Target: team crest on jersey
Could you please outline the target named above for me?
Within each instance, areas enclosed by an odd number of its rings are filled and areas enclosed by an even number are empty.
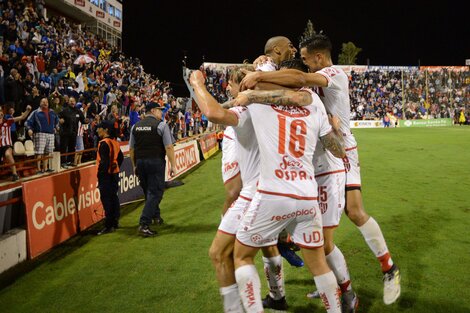
[[[310,115],[310,111],[304,107],[288,106],[271,105],[272,108],[277,112],[283,115],[291,117],[305,117]]]

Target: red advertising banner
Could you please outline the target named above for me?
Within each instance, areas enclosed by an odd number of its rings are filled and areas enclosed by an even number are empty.
[[[85,0],[75,0],[75,5],[83,7],[85,7]]]
[[[23,199],[26,211],[28,236],[28,249],[29,257],[33,258],[73,236],[80,230],[86,229],[103,218],[104,214],[100,199],[100,194],[97,188],[96,167],[92,166],[72,171],[24,182],[23,187]]]
[[[98,11],[97,9],[96,13],[96,17],[101,18],[105,18],[105,13],[101,11]]]
[[[197,142],[194,140],[189,142],[178,144],[174,147],[175,152],[176,170],[176,176],[169,178],[170,168],[170,164],[167,157],[166,160],[166,168],[165,179],[166,181],[171,180],[182,174],[186,172],[195,166],[200,163],[199,151],[197,146]]]
[[[208,134],[202,136],[198,139],[204,158],[207,159],[217,151],[219,146],[217,140],[217,136],[215,132]]]
[[[122,24],[118,21],[113,21],[113,26],[116,27],[120,27],[121,25]]]

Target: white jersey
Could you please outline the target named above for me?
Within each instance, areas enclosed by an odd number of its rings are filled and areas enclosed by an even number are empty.
[[[324,104],[327,112],[330,114],[338,117],[340,121],[340,130],[344,137],[345,149],[356,147],[357,143],[350,129],[350,110],[349,87],[349,79],[342,69],[334,67],[326,67],[316,72],[326,78],[328,82],[328,86],[325,88],[321,87],[317,87],[317,92]]]
[[[237,159],[239,164],[242,183],[243,187],[240,193],[240,195],[246,198],[252,199],[255,193],[260,171],[260,159],[258,143],[252,123],[248,123],[243,127],[233,127],[236,136],[235,136],[237,143]],[[246,109],[243,107],[235,107],[230,109],[233,112],[238,115]]]
[[[228,126],[224,131],[224,135],[222,145],[222,176],[224,184],[228,183],[230,181],[240,174],[239,164],[237,157],[237,146],[236,135],[233,127]]]
[[[344,165],[341,159],[336,157],[330,152],[324,148],[323,144],[319,141],[314,152],[313,161],[315,172],[315,176],[332,174],[344,171]],[[321,101],[319,101],[314,103],[322,113],[326,115],[325,107]]]
[[[247,109],[243,108],[235,111],[239,118],[239,127],[250,127],[251,120],[259,145],[260,155],[260,175],[258,187],[258,192],[266,194],[284,196],[296,199],[307,200],[315,200],[317,196],[317,185],[314,178],[315,174],[312,162],[313,154],[319,137],[324,136],[332,130],[324,111],[319,110],[317,106],[311,105],[303,107],[295,107],[255,104],[252,104]],[[320,102],[319,97],[312,92],[313,103]]]

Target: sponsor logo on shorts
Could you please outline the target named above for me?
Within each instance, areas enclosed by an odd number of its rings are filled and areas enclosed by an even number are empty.
[[[314,217],[315,219],[316,213],[314,208],[299,210],[286,214],[282,215],[278,215],[272,216],[271,221],[279,221],[294,218],[301,216],[313,215],[313,219]]]
[[[256,244],[263,244],[271,242],[277,240],[274,238],[263,239],[263,237],[259,234],[255,234],[250,237],[251,241]]]

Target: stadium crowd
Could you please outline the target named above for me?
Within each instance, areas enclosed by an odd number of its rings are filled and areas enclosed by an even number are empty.
[[[403,110],[406,119],[456,118],[463,109],[468,124],[469,118],[470,93],[467,81],[470,77],[469,71],[453,71],[442,68],[434,72],[415,70],[403,72],[403,80],[402,82],[402,71],[372,70],[361,73],[351,72],[350,81],[351,119],[356,120],[370,120],[383,118],[387,113],[392,114],[398,118],[403,118]],[[403,103],[403,88],[404,87],[405,100]]]
[[[449,70],[444,67],[433,71],[426,71],[415,69],[403,72],[395,70],[367,70],[363,72],[351,72],[349,76],[350,82],[351,120],[380,120],[392,116],[396,119],[418,119],[453,118],[457,124],[462,112],[465,119],[464,124],[470,124],[470,72]],[[227,84],[226,79],[230,68],[226,67],[219,68],[211,63],[203,69],[206,77],[208,91],[221,103],[227,100],[226,88]],[[403,103],[403,88],[404,87],[405,100]]]
[[[63,137],[77,137],[77,149],[96,148],[98,141],[96,126],[103,120],[112,120],[119,139],[125,141],[129,139],[130,128],[140,119],[147,102],[154,101],[166,106],[165,117],[175,138],[181,138],[200,131],[200,127],[207,128],[207,120],[198,112],[186,111],[187,98],[174,98],[169,82],[161,80],[145,72],[140,60],[125,56],[122,51],[88,30],[85,26],[73,23],[61,16],[45,17],[44,0],[26,1],[10,1],[0,1],[0,105],[6,114],[5,121],[24,112],[29,104],[32,108],[32,112],[39,108],[41,99],[46,97],[50,108],[61,117],[69,105],[74,111],[80,110],[86,119],[75,125],[67,125],[67,119],[60,121],[55,137],[55,150],[59,150],[63,153],[75,151],[75,139],[66,141]],[[12,146],[18,138],[23,141],[30,138],[25,121],[6,126],[2,133],[2,146]],[[64,166],[77,165],[69,159],[64,162]],[[11,133],[11,140],[4,134]]]

